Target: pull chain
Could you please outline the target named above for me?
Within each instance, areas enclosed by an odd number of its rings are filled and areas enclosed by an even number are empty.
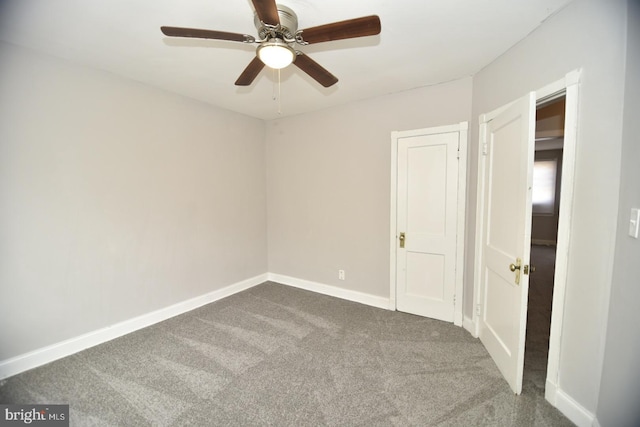
[[[274,102],[277,98],[276,91],[276,77],[275,72],[276,74],[276,69],[272,68],[272,80],[274,83],[273,82],[272,93],[272,99]]]
[[[281,71],[282,70],[278,69],[278,114],[280,115],[282,114],[281,107]]]
[[[273,86],[272,97],[273,100],[278,102],[278,114],[280,115],[282,114],[281,107],[281,72],[279,68],[277,71],[277,82],[276,84],[275,72],[276,74],[276,69],[272,69],[272,77],[274,82]]]

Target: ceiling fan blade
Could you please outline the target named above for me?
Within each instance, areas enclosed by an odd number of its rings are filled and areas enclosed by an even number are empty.
[[[338,82],[338,79],[332,74],[309,57],[298,51],[294,64],[295,65],[314,79],[324,87],[329,87]]]
[[[259,19],[265,24],[276,25],[280,23],[277,6],[275,0],[252,0],[255,9]]]
[[[219,31],[177,27],[161,26],[161,32],[167,36],[211,39],[234,41],[250,43],[255,42],[255,38],[252,36],[244,34],[234,33]]]
[[[375,35],[381,33],[381,27],[380,18],[375,15],[341,21],[314,27],[302,30],[302,37],[304,41],[310,44],[315,43]]]
[[[249,86],[255,79],[260,72],[265,66],[263,62],[256,56],[249,64],[238,78],[235,83],[235,85],[242,86]]]

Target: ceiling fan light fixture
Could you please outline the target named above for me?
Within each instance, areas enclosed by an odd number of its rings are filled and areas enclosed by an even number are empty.
[[[273,38],[261,44],[257,49],[257,55],[262,62],[267,66],[274,69],[281,69],[286,67],[294,61],[296,54],[294,50],[286,43],[281,39],[277,38]]]

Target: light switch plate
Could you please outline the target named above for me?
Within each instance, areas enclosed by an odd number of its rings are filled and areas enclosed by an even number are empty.
[[[636,208],[632,208],[631,211],[630,221],[629,226],[629,235],[637,239],[639,237],[640,221],[640,209]]]

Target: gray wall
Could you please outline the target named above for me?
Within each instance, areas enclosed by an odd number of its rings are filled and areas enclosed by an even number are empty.
[[[604,427],[628,427],[640,425],[640,378],[638,364],[640,360],[640,334],[637,327],[638,307],[640,300],[640,241],[628,236],[630,213],[631,208],[640,208],[640,169],[637,164],[640,160],[640,82],[640,2],[632,0],[629,5],[627,48],[627,67],[626,71],[622,145],[621,181],[613,279],[607,328],[606,348],[598,406],[597,417],[600,425]]]
[[[192,298],[266,272],[266,228],[264,122],[221,110],[102,73],[0,43],[0,361]]]
[[[581,0],[572,2],[522,41],[473,77],[473,121],[471,136],[469,206],[475,206],[478,151],[478,116],[492,110],[561,78],[569,71],[582,68],[583,72],[580,93],[576,176],[568,276],[562,336],[559,387],[593,415],[596,410],[603,354],[609,293],[613,268],[620,179],[622,112],[626,25],[626,5],[621,1]],[[465,315],[471,318],[473,302],[470,298],[473,294],[473,251],[475,243],[475,218],[471,214],[468,218],[467,260],[465,276]]]
[[[390,215],[391,131],[455,124],[470,119],[471,79],[467,78],[453,82],[368,100],[321,111],[268,122],[266,132],[267,149],[269,265],[269,272],[389,298],[389,233]],[[346,281],[338,281],[338,269],[345,269]]]

